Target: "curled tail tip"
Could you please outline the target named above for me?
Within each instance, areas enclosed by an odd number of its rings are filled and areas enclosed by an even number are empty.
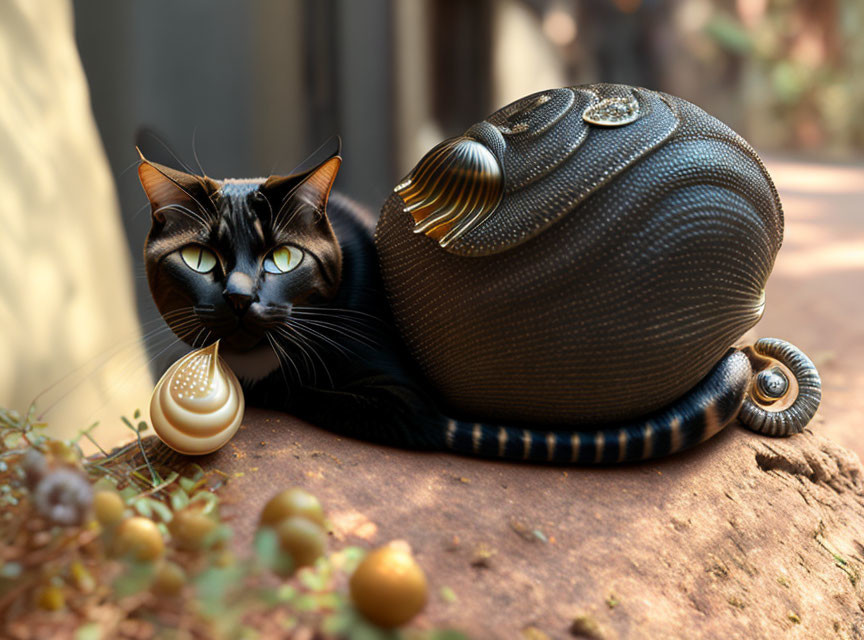
[[[821,402],[821,379],[815,365],[805,353],[791,343],[775,338],[763,338],[744,350],[751,362],[754,374],[739,416],[741,421],[748,429],[770,436],[787,436],[799,433],[811,422]]]

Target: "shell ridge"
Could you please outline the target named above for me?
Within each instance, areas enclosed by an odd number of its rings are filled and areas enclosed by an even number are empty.
[[[504,172],[505,196],[525,188],[547,177],[576,154],[587,138],[589,127],[583,122],[581,114],[585,104],[590,103],[590,98],[583,92],[574,92],[574,102],[567,114],[561,119],[561,125],[576,131],[571,137],[556,136],[554,132],[545,132],[542,136],[526,140],[511,140],[509,147],[521,155],[534,156],[525,161],[514,153],[509,153],[504,156],[503,168]],[[549,149],[558,143],[561,147]]]
[[[535,182],[503,199],[496,212],[495,221],[498,225],[497,233],[488,233],[489,225],[476,227],[451,246],[452,252],[472,257],[490,255],[510,249],[534,237],[574,211],[590,196],[626,170],[648,157],[674,135],[678,127],[679,120],[670,108],[664,113],[646,104],[644,115],[638,120],[622,129],[594,127],[566,164],[559,167],[558,173],[568,172],[576,174],[571,179],[577,184],[570,188],[559,188],[562,194],[552,198],[544,197],[543,191],[554,191],[546,181]],[[616,148],[614,138],[624,131],[640,131],[648,138],[633,151],[622,158],[608,153],[607,148]],[[591,160],[605,162],[604,169],[592,174],[579,171],[586,164],[591,164]],[[653,92],[647,92],[644,99],[647,104],[652,98],[665,106]],[[661,133],[651,138],[648,128],[655,132],[659,124]],[[553,180],[559,184],[565,182],[565,177],[555,176]],[[656,113],[661,121],[649,121],[649,116]],[[507,239],[502,238],[502,229],[508,229]],[[595,96],[595,92],[579,89]],[[605,142],[611,138],[612,144]]]

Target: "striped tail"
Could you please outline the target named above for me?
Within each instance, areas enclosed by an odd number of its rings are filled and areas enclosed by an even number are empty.
[[[678,452],[704,441],[717,433],[736,417],[746,396],[753,374],[748,355],[733,348],[693,389],[673,404],[640,421],[607,426],[593,431],[547,430],[497,426],[447,419],[445,441],[447,449],[461,453],[496,458],[565,464],[606,464],[645,460]]]

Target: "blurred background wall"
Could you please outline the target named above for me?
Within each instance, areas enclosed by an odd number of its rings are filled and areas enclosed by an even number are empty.
[[[113,181],[91,111],[86,79],[76,51],[71,3],[65,0],[5,0],[0,3],[0,407],[24,412],[39,395],[39,413],[57,409],[50,417],[68,436],[104,417],[109,417],[101,431],[109,439],[123,430],[118,417],[146,400],[152,388],[145,376],[129,374],[146,371],[147,359],[139,341],[141,336],[129,275],[130,265]]]

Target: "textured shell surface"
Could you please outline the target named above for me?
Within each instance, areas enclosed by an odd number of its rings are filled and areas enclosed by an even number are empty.
[[[385,203],[375,236],[384,281],[400,332],[439,395],[459,417],[578,427],[638,417],[667,405],[694,386],[745,331],[757,322],[764,307],[764,287],[782,241],[782,209],[772,181],[752,148],[724,124],[682,99],[641,88],[603,84],[554,89],[529,96],[499,110],[455,140],[484,147],[471,156],[439,153],[449,140],[427,154]]]

